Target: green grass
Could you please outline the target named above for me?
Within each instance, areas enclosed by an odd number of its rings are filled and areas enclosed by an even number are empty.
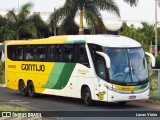
[[[8,105],[0,105],[0,111],[29,111],[29,110],[23,107],[20,107]]]
[[[158,96],[158,76],[157,75],[153,75],[151,76],[150,85],[150,98],[148,99],[155,101],[160,101],[160,96]]]
[[[5,77],[3,73],[1,76],[0,74],[0,84],[4,84],[5,82]]]

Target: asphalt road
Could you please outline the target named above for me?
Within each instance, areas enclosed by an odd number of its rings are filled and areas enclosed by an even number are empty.
[[[27,108],[33,111],[48,111],[48,113],[50,113],[49,111],[83,111],[81,112],[73,112],[73,114],[85,113],[89,113],[90,111],[94,111],[93,114],[95,115],[93,118],[92,116],[86,117],[78,117],[80,116],[75,117],[69,116],[70,117],[65,117],[65,116],[48,118],[46,119],[65,120],[110,120],[108,119],[115,120],[122,120],[120,119],[126,120],[130,119],[131,120],[159,120],[159,118],[157,117],[135,117],[137,116],[130,118],[132,117],[111,117],[122,111],[123,111],[122,114],[126,113],[126,115],[128,111],[160,111],[160,105],[156,104],[147,103],[139,102],[130,102],[125,105],[119,105],[115,103],[110,104],[112,103],[95,102],[94,106],[85,106],[81,100],[80,99],[76,99],[63,97],[54,96],[46,95],[41,95],[36,98],[32,98],[21,96],[19,92],[11,90],[7,88],[0,88],[0,104],[8,104],[19,105]],[[96,114],[94,113],[99,112],[104,112],[111,111],[111,112],[107,114],[113,114],[109,117],[96,117]]]

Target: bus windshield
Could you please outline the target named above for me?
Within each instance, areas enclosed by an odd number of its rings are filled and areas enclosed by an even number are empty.
[[[105,48],[106,55],[107,54],[110,58],[111,62],[111,66],[109,70],[110,78],[110,80],[119,83],[128,83],[127,85],[135,83],[135,84],[141,82],[149,80],[148,79],[148,75],[147,64],[145,59],[145,55],[143,49],[141,48]]]

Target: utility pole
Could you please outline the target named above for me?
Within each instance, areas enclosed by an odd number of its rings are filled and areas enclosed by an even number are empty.
[[[158,47],[157,34],[157,2],[159,1],[155,0],[155,56],[159,55],[158,54]]]
[[[18,10],[16,11],[19,11],[19,0],[18,1]]]
[[[58,35],[57,34],[56,30],[57,24],[56,23],[52,23],[54,24],[54,36]],[[56,12],[56,8],[54,8],[54,12]]]

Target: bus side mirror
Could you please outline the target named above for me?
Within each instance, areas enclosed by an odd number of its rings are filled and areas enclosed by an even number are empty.
[[[96,53],[103,57],[105,60],[107,69],[108,67],[109,69],[111,65],[109,64],[111,64],[109,56],[106,54],[105,53],[96,51]]]
[[[151,58],[152,66],[153,67],[155,67],[155,58],[151,53],[145,52],[145,54]]]

